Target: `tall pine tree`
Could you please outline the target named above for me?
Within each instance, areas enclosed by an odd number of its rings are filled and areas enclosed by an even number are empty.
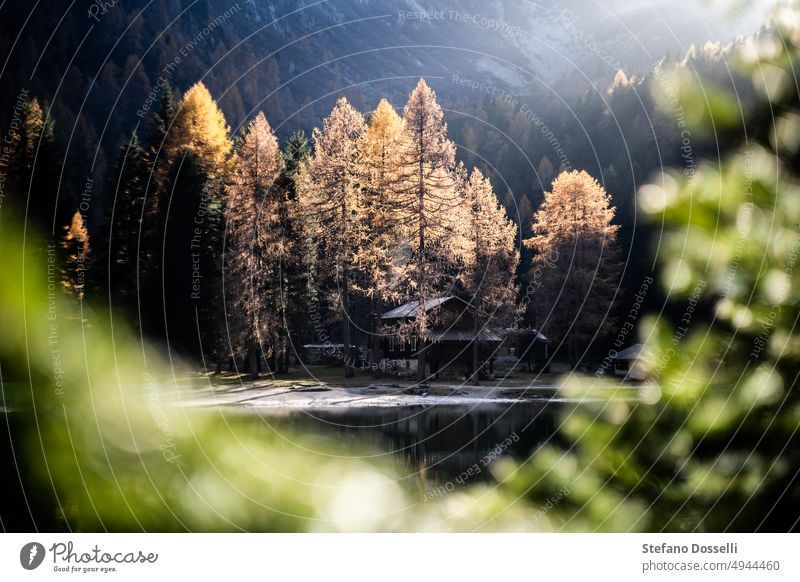
[[[402,119],[386,99],[382,99],[371,115],[362,150],[361,165],[366,228],[367,232],[362,259],[363,271],[359,284],[363,294],[367,299],[369,307],[368,323],[371,340],[372,362],[381,361],[379,325],[385,298],[388,294],[391,266],[401,235],[400,223],[396,220],[398,207],[398,194],[402,191],[404,177],[400,170],[400,154],[404,138]],[[380,369],[375,365],[375,373],[379,375]]]
[[[225,270],[229,337],[234,351],[246,351],[248,358],[248,372],[256,377],[258,349],[266,347],[276,353],[276,360],[283,363],[286,340],[283,280],[284,266],[290,257],[291,247],[285,237],[284,229],[288,203],[286,191],[280,187],[279,179],[283,161],[278,141],[262,112],[248,125],[241,139],[229,185],[226,189],[225,210],[226,227]]]
[[[111,301],[118,302],[117,306],[132,314],[136,309],[139,295],[141,267],[140,253],[145,215],[145,195],[147,179],[147,161],[135,131],[128,142],[121,145],[113,173],[110,179],[113,199],[110,215],[108,219],[108,238],[107,253],[102,253],[105,259],[105,265],[95,265],[96,270],[108,271],[108,290]]]
[[[296,190],[295,183],[297,174],[300,169],[307,161],[311,155],[311,150],[304,131],[299,130],[290,135],[283,153],[284,163],[281,178],[283,182],[283,186],[287,191],[291,200],[294,200],[296,196]]]
[[[611,224],[616,210],[611,206],[610,197],[599,183],[586,172],[574,170],[570,172],[562,172],[553,182],[551,191],[545,193],[544,201],[534,216],[533,236],[524,243],[535,251],[532,267],[535,272],[537,323],[540,328],[559,340],[564,347],[571,365],[577,365],[594,339],[608,333],[613,323],[610,312],[613,299],[619,284],[619,252],[616,239],[619,226]]]
[[[177,131],[173,126],[176,108],[173,90],[167,81],[161,89],[158,109],[154,112],[148,128],[145,156],[147,169],[147,178],[145,187],[144,214],[138,242],[139,248],[140,304],[150,306],[162,306],[163,302],[161,266],[164,261],[165,236],[172,164],[177,155],[168,136],[171,131]],[[142,328],[151,334],[160,337],[164,334],[164,318],[162,309],[141,309],[142,319]]]
[[[311,148],[303,130],[297,130],[290,136],[283,151],[283,166],[280,179],[280,184],[288,199],[286,205],[287,215],[284,222],[284,236],[292,248],[291,259],[284,264],[284,289],[286,320],[292,325],[287,325],[291,345],[302,345],[311,339],[313,334],[307,314],[307,306],[315,302],[311,275],[314,265],[313,241],[306,234],[301,221],[296,220],[297,196],[297,177],[300,170],[308,161],[311,155]],[[290,362],[290,354],[287,347],[281,368],[287,370]]]
[[[474,326],[473,355],[473,382],[478,385],[481,339],[489,330],[503,332],[513,318],[518,288],[515,282],[515,275],[519,260],[519,252],[516,246],[517,228],[497,199],[490,182],[478,169],[474,169],[462,186],[464,199],[462,210],[464,215],[461,224],[463,268],[460,280],[472,306]]]
[[[165,316],[171,343],[193,353],[210,355],[219,362],[227,352],[224,340],[223,322],[219,315],[222,300],[222,210],[224,182],[230,167],[231,142],[228,127],[223,114],[204,85],[199,82],[186,91],[178,106],[173,126],[167,137],[170,150],[176,152],[170,173],[171,178],[165,199],[158,203],[163,206],[166,220],[162,274]]]
[[[86,282],[86,274],[90,257],[89,234],[80,211],[75,211],[69,225],[63,227],[64,234],[61,240],[62,266],[62,281],[66,291],[79,298],[83,298],[85,294]]]
[[[45,232],[56,235],[61,227],[71,225],[71,218],[75,209],[74,200],[59,200],[59,209],[55,206],[59,189],[59,180],[61,161],[56,143],[54,123],[47,106],[42,107],[35,96],[23,106],[19,132],[10,132],[11,140],[12,175],[10,189],[14,195],[14,205],[18,205],[19,210],[25,211],[30,222]]]
[[[322,129],[315,128],[313,133],[314,155],[307,166],[302,169],[299,178],[298,200],[301,214],[316,242],[320,275],[325,277],[324,285],[333,311],[341,324],[345,373],[347,377],[353,376],[353,364],[351,328],[351,301],[354,290],[353,286],[360,263],[365,237],[364,207],[360,192],[360,152],[366,128],[363,116],[351,106],[345,98],[340,98],[329,116],[324,119]]]
[[[422,78],[410,95],[404,108],[403,123],[403,138],[399,153],[398,168],[403,178],[395,197],[396,218],[402,226],[403,232],[397,260],[393,262],[393,272],[388,288],[390,298],[400,301],[416,301],[420,306],[417,317],[404,329],[398,330],[401,335],[418,335],[422,346],[417,355],[417,380],[422,383],[427,377],[425,344],[433,315],[427,312],[428,302],[446,290],[454,275],[450,268],[451,254],[448,247],[455,227],[454,211],[459,205],[455,173],[455,146],[447,137],[447,129],[441,109],[432,90]]]

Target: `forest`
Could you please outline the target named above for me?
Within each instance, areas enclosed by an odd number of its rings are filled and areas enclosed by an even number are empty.
[[[55,2],[25,35],[0,34],[5,59],[0,109],[0,323],[0,382],[4,436],[0,453],[9,491],[0,507],[0,529],[28,531],[370,531],[704,532],[797,531],[800,496],[798,278],[800,153],[800,10],[785,6],[749,36],[693,46],[680,55],[647,55],[544,76],[541,69],[519,85],[492,75],[474,53],[447,61],[420,19],[392,29],[361,3],[338,3],[308,11],[278,2],[138,1],[113,4]],[[469,311],[470,327],[452,336],[470,346],[471,369],[450,382],[433,378],[419,349],[415,377],[386,377],[383,336],[406,346],[440,342],[447,300]],[[555,370],[523,369],[515,352],[495,378],[481,374],[481,350],[519,332],[544,335]],[[490,37],[485,48],[514,69],[526,46],[508,43],[506,29]],[[303,345],[341,345],[333,363],[298,366]],[[24,29],[30,13],[19,3],[1,7],[4,27]],[[394,58],[369,53],[392,30],[402,32]],[[630,348],[639,377],[615,376],[618,352]],[[475,33],[462,20],[445,23],[457,41]],[[269,26],[266,42],[254,51],[243,40]],[[378,79],[372,84],[357,82],[362,66]],[[347,24],[357,19],[361,34],[348,34]]]
[[[469,295],[467,263],[459,242],[446,242],[451,265],[432,256],[424,259],[439,266],[430,290],[391,271],[392,256],[372,254],[377,245],[398,248],[414,234],[391,225],[408,222],[408,188],[389,175],[378,178],[361,141],[390,140],[386,149],[404,149],[395,136],[379,136],[380,131],[399,132],[401,116],[380,94],[369,96],[378,105],[371,111],[360,88],[336,87],[342,72],[331,71],[331,98],[304,105],[282,90],[259,106],[261,87],[279,87],[287,72],[276,58],[252,65],[247,85],[219,77],[228,68],[210,69],[199,83],[169,47],[194,47],[191,34],[177,27],[168,46],[159,43],[141,60],[142,45],[135,34],[124,35],[126,64],[115,61],[115,50],[88,87],[86,108],[61,95],[52,107],[53,87],[44,85],[17,95],[6,125],[26,143],[6,181],[6,191],[58,192],[56,199],[27,200],[7,194],[7,206],[58,240],[67,226],[66,254],[74,259],[73,277],[80,273],[81,290],[121,311],[151,338],[168,342],[171,348],[211,367],[230,366],[229,356],[253,351],[253,341],[274,359],[271,367],[285,369],[290,347],[316,341],[308,314],[313,303],[336,340],[349,345],[349,321],[362,332],[357,345],[371,343],[382,308],[452,289],[455,295]],[[643,277],[654,276],[652,260],[635,250],[651,244],[650,231],[638,218],[634,196],[639,186],[664,167],[678,165],[693,173],[698,158],[723,151],[728,140],[687,131],[671,84],[684,75],[702,75],[724,91],[735,91],[745,117],[753,85],[728,65],[734,47],[708,43],[679,59],[664,58],[651,69],[636,73],[615,69],[595,83],[564,78],[558,99],[548,84],[532,83],[519,90],[492,84],[475,91],[473,79],[454,74],[436,82],[453,101],[442,113],[441,136],[449,144],[434,163],[448,172],[451,192],[440,199],[436,211],[461,210],[473,167],[497,196],[508,220],[516,225],[516,260],[507,256],[517,297],[504,299],[507,310],[519,309],[536,268],[534,246],[521,243],[533,236],[534,215],[559,172],[585,170],[607,190],[616,228],[607,258],[612,275],[615,261],[625,264],[616,280],[606,276],[615,303],[630,304]],[[321,216],[317,239],[308,235],[309,204],[315,195],[312,186],[325,179],[317,141],[356,144],[358,160],[330,159],[354,184],[339,184],[341,198],[325,208],[327,215],[348,208],[353,188],[383,196],[382,208],[357,208],[356,230]],[[273,258],[259,269],[264,279],[259,290],[243,282],[255,259],[234,246],[244,244],[242,230],[255,220],[272,222],[258,251]],[[223,24],[243,16],[235,7],[215,18],[211,6],[200,12],[193,6],[191,22],[212,22],[205,42],[218,43],[212,54],[221,59],[239,31]],[[142,19],[118,9],[101,16],[147,30],[160,25],[172,8],[164,2]],[[347,110],[362,135],[312,134],[313,125],[334,121]],[[553,306],[546,302],[523,313],[524,326],[542,329]],[[581,349],[589,363],[602,359],[606,337],[581,339]],[[18,51],[8,67],[20,78],[37,60]],[[327,267],[345,260],[357,263],[352,274],[345,271],[326,281],[317,274],[333,275]],[[316,175],[298,197],[299,171],[309,160]],[[275,157],[274,167],[247,171],[253,155]],[[345,254],[330,247],[328,236],[359,241]],[[392,172],[410,180],[409,159],[390,161]],[[227,313],[248,313],[248,320],[223,331]],[[408,98],[409,82],[403,95],[400,81],[386,92]],[[560,340],[565,326],[551,318],[550,328]],[[608,299],[597,304],[599,313],[613,315]],[[249,188],[258,209],[241,202]],[[225,87],[218,103],[207,87]],[[501,329],[510,317],[498,315],[491,324]],[[232,203],[253,216],[233,217]],[[432,227],[431,249],[442,244]],[[223,277],[231,283],[223,301]],[[340,93],[351,108],[342,110]],[[53,59],[40,66],[61,66]],[[209,58],[206,45],[198,59]],[[196,217],[197,225],[179,217]]]
[[[157,112],[143,145],[135,132],[121,145],[113,173],[114,201],[98,237],[90,235],[84,201],[72,213],[57,242],[64,287],[79,298],[107,298],[110,308],[137,322],[144,334],[196,359],[207,369],[247,370],[255,378],[260,370],[285,374],[303,344],[337,339],[346,348],[342,358],[346,376],[352,375],[354,348],[369,345],[373,363],[381,360],[378,340],[385,331],[379,316],[389,307],[413,301],[423,305],[440,297],[460,296],[475,307],[475,326],[504,332],[512,323],[539,318],[570,345],[569,361],[577,365],[598,321],[607,320],[618,281],[619,259],[610,196],[585,172],[566,172],[553,183],[553,193],[537,214],[535,230],[523,236],[497,198],[488,177],[458,161],[434,92],[421,79],[399,115],[385,98],[366,117],[342,97],[308,141],[302,131],[292,135],[282,150],[265,114],[260,113],[233,137],[222,113],[203,83],[194,84],[177,103],[168,84],[164,86]],[[34,164],[36,144],[53,140],[52,123],[36,98],[25,103],[12,154],[13,179],[20,185],[36,178],[23,173]],[[529,309],[518,306],[519,241],[522,235],[539,257],[554,257],[540,297]],[[433,322],[420,317],[391,332],[404,340],[426,337]],[[565,338],[576,312],[583,310],[582,322]],[[580,309],[589,292],[592,308]],[[559,292],[566,285],[575,292]]]

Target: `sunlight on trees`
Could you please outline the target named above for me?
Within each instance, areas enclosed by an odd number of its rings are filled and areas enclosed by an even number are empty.
[[[300,170],[298,181],[298,199],[301,211],[318,249],[317,264],[319,276],[328,276],[329,301],[341,324],[346,377],[352,376],[353,355],[351,349],[351,309],[354,273],[358,272],[361,250],[365,243],[365,207],[359,192],[360,164],[360,148],[367,128],[363,116],[350,105],[345,98],[340,98],[329,116],[323,120],[323,129],[315,128],[313,135],[314,154],[308,165]]]
[[[226,312],[227,332],[233,354],[244,350],[248,356],[248,373],[257,377],[257,361],[260,346],[276,346],[282,343],[279,331],[285,327],[282,291],[282,266],[290,259],[292,250],[283,228],[288,214],[288,201],[278,182],[283,164],[283,159],[277,139],[262,112],[247,125],[233,163],[234,168],[226,192],[224,207],[226,233],[224,278],[229,308]]]
[[[612,224],[615,212],[610,203],[610,197],[599,183],[586,172],[574,170],[570,172],[562,172],[553,182],[551,191],[545,193],[544,201],[534,215],[533,237],[523,242],[535,250],[532,269],[535,274],[536,297],[535,302],[537,324],[546,334],[560,340],[565,347],[571,365],[576,366],[585,355],[590,344],[613,328],[614,320],[611,309],[620,281],[619,249],[615,240],[620,226]]]
[[[506,324],[513,319],[519,289],[515,281],[515,275],[519,260],[519,252],[517,248],[517,228],[497,199],[490,182],[478,169],[474,169],[468,179],[463,174],[461,187],[464,200],[459,228],[462,241],[463,268],[459,278],[473,306],[474,331],[479,338],[479,332]],[[480,341],[473,341],[473,383],[478,383]]]
[[[82,298],[85,293],[85,281],[90,255],[89,233],[84,223],[82,215],[76,211],[73,216],[70,226],[64,228],[64,233],[61,243],[63,255],[63,284],[66,289],[78,298]]]
[[[454,174],[455,164],[455,146],[447,137],[447,128],[441,108],[432,89],[421,79],[410,95],[403,111],[404,139],[400,152],[400,171],[405,178],[397,197],[396,207],[397,218],[402,226],[402,245],[405,249],[399,260],[394,261],[388,296],[400,302],[413,300],[424,306],[430,300],[438,297],[454,278],[449,247],[456,224],[453,211],[460,203]],[[427,339],[429,314],[423,309],[417,317],[409,323],[410,329],[400,331],[401,334],[418,336],[423,340]],[[422,382],[426,377],[426,350],[419,350],[417,362],[417,379]]]
[[[169,131],[168,136],[169,144],[168,149],[175,152],[190,151],[196,156],[198,165],[211,179],[216,178],[225,172],[227,163],[232,147],[232,143],[228,136],[230,132],[222,112],[203,83],[199,82],[188,89],[178,105],[173,127]]]

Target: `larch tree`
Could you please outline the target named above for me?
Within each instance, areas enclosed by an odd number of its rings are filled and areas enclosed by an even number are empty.
[[[369,302],[369,328],[373,361],[381,361],[379,325],[384,299],[388,293],[387,285],[392,262],[400,235],[400,225],[396,219],[398,209],[398,194],[402,189],[404,177],[400,170],[400,156],[405,137],[402,120],[388,100],[382,99],[371,116],[362,149],[361,165],[363,188],[362,192],[367,233],[362,255],[363,277],[359,282],[362,292]],[[377,375],[380,368],[374,367]]]
[[[551,161],[547,156],[543,156],[538,164],[536,172],[536,176],[538,180],[542,185],[542,189],[544,189],[544,184],[552,180],[554,175],[555,169]]]
[[[64,234],[61,241],[62,261],[62,280],[65,290],[79,298],[83,298],[85,291],[85,280],[90,254],[89,234],[80,211],[76,211],[73,215],[70,225],[64,227]]]
[[[473,307],[473,382],[477,385],[479,380],[480,338],[489,330],[505,328],[513,318],[518,290],[515,280],[516,269],[519,263],[519,252],[516,245],[517,227],[498,200],[488,179],[478,169],[474,169],[468,179],[463,181],[462,188],[464,204],[461,208],[463,215],[460,226],[462,245],[463,268],[460,275],[460,281]]]
[[[248,370],[251,376],[257,376],[258,349],[267,345],[274,351],[286,350],[286,335],[284,329],[284,304],[281,285],[284,264],[289,256],[289,247],[284,232],[287,198],[279,183],[283,160],[277,139],[264,114],[260,112],[247,126],[234,160],[234,169],[226,189],[225,210],[226,232],[225,255],[225,279],[228,310],[227,317],[230,342],[234,352],[244,350],[248,358]]]
[[[224,182],[230,169],[230,158],[233,144],[229,136],[229,129],[222,112],[204,85],[198,82],[186,92],[178,105],[173,126],[167,136],[169,150],[175,152],[175,158],[171,165],[167,197],[158,203],[165,208],[166,222],[162,278],[168,324],[174,330],[169,332],[176,342],[214,355],[218,363],[227,351],[218,307],[222,304],[222,231]],[[198,329],[201,343],[198,347]]]
[[[610,197],[599,183],[586,172],[574,170],[561,173],[554,181],[550,192],[545,192],[543,203],[534,215],[533,236],[524,243],[535,251],[532,263],[532,283],[535,288],[536,319],[540,328],[559,340],[565,348],[571,365],[576,366],[593,340],[606,334],[613,324],[610,311],[619,283],[619,251],[616,239],[619,226],[612,224],[615,213]]]
[[[208,90],[202,82],[198,82],[188,89],[181,100],[175,113],[174,124],[167,137],[169,150],[175,152],[191,151],[195,154],[199,167],[212,179],[220,177],[226,170],[232,147],[232,143],[229,137],[230,130],[222,112]]]
[[[333,311],[341,323],[344,348],[343,357],[346,377],[353,377],[353,366],[351,328],[351,301],[354,291],[353,283],[360,264],[365,237],[364,207],[360,190],[361,169],[360,164],[361,149],[366,129],[364,117],[344,99],[340,97],[329,116],[323,120],[323,129],[315,128],[313,133],[314,155],[307,165],[301,168],[298,178],[298,198],[299,210],[307,230],[314,237],[318,258],[317,272],[321,278],[325,277],[329,300]]]
[[[397,301],[417,301],[420,308],[415,319],[407,325],[397,328],[400,335],[418,335],[422,347],[417,354],[417,380],[422,383],[427,378],[425,343],[433,314],[426,310],[429,301],[445,290],[454,277],[452,272],[449,245],[455,226],[455,210],[460,202],[456,187],[455,166],[455,146],[447,137],[447,128],[441,107],[437,103],[434,92],[422,78],[410,95],[403,112],[403,138],[399,153],[398,169],[403,177],[395,196],[396,219],[403,229],[398,256],[393,262],[393,270],[388,289],[388,297]]]
[[[74,206],[71,201],[60,199],[62,209],[69,208],[68,213],[53,206],[60,189],[59,179],[61,160],[55,138],[54,122],[47,105],[42,106],[35,96],[24,105],[19,132],[10,132],[6,138],[13,143],[9,144],[13,161],[12,174],[9,178],[10,190],[18,192],[18,201],[23,205],[19,210],[26,211],[29,219],[42,230],[56,235],[61,225],[69,224]]]

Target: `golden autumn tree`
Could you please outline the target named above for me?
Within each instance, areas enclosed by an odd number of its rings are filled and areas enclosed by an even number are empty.
[[[54,207],[55,193],[59,191],[59,171],[62,163],[56,143],[54,121],[47,104],[41,105],[38,98],[34,97],[24,104],[18,131],[10,131],[4,138],[3,146],[11,157],[10,171],[5,179],[7,191],[16,194],[6,202],[20,214],[26,213],[28,218],[41,227],[43,231],[55,233],[57,227],[71,220],[70,212],[74,205],[66,201],[58,208]]]
[[[611,224],[615,214],[610,197],[601,185],[585,171],[563,171],[554,181],[550,192],[545,192],[543,203],[534,215],[533,236],[524,243],[535,251],[532,268],[535,295],[533,299],[539,328],[560,341],[564,347],[571,365],[576,366],[593,340],[606,334],[612,325],[611,306],[619,284],[619,252],[616,239],[619,226]]]
[[[62,255],[62,281],[65,289],[72,294],[79,298],[83,298],[86,286],[85,278],[90,254],[89,234],[80,211],[75,211],[70,224],[63,227],[64,233],[61,243]]]
[[[272,352],[285,348],[286,335],[283,331],[283,303],[281,291],[282,268],[289,255],[289,247],[283,235],[288,203],[286,193],[277,183],[284,163],[278,141],[264,114],[260,111],[246,128],[235,156],[230,182],[226,189],[225,210],[226,237],[225,252],[225,275],[229,340],[234,352],[244,350],[248,357],[248,370],[251,376],[257,376],[258,347],[268,345]]]
[[[230,169],[232,146],[228,127],[223,114],[207,89],[201,82],[188,89],[177,106],[172,129],[168,132],[169,151],[175,152],[169,175],[167,191],[159,202],[165,214],[164,248],[162,276],[166,331],[171,340],[182,347],[212,355],[219,361],[228,350],[224,340],[224,321],[218,316],[222,302],[222,235],[224,182]]]
[[[461,186],[463,199],[459,232],[461,239],[461,255],[463,262],[460,281],[473,307],[473,381],[477,386],[479,378],[479,355],[481,339],[491,331],[506,329],[513,316],[518,289],[514,278],[520,256],[516,245],[517,225],[510,219],[494,193],[491,183],[478,169],[474,169],[468,179],[464,179]]]
[[[400,232],[397,216],[397,198],[403,184],[403,175],[400,171],[400,155],[405,137],[402,120],[388,100],[382,99],[371,116],[361,150],[362,194],[366,227],[366,238],[361,259],[363,270],[362,277],[359,281],[360,290],[369,302],[369,320],[373,358],[378,362],[381,358],[378,328],[386,294],[392,259],[396,250]]]
[[[374,269],[368,280],[372,288],[364,290],[371,294],[378,292],[385,281],[386,262],[392,250],[392,244],[395,240],[398,222],[394,215],[398,208],[398,193],[402,190],[404,177],[400,169],[400,157],[405,138],[402,120],[393,107],[386,99],[382,99],[370,117],[370,122],[365,134],[361,149],[360,169],[362,173],[363,195],[365,211],[365,221],[375,244],[366,246],[369,250],[367,259],[371,259],[370,268]]]
[[[418,335],[424,347],[433,314],[429,314],[424,307],[446,289],[454,277],[450,267],[452,254],[448,248],[456,225],[454,209],[459,205],[455,173],[455,145],[447,137],[447,127],[441,107],[437,103],[434,92],[422,78],[410,95],[403,112],[403,138],[398,157],[398,170],[403,176],[395,196],[395,217],[402,230],[400,247],[387,290],[390,298],[397,301],[416,301],[423,308],[408,329],[399,330],[402,335]],[[422,383],[426,377],[426,352],[424,348],[417,352],[417,380]]]
[[[173,126],[167,136],[168,150],[179,153],[189,151],[193,153],[200,168],[211,178],[219,177],[225,170],[232,148],[232,143],[229,137],[230,130],[222,112],[206,87],[202,82],[198,82],[188,89],[181,100],[176,111]]]
[[[323,127],[313,129],[314,154],[309,163],[300,169],[297,180],[299,213],[307,231],[315,243],[317,254],[317,269],[333,312],[341,324],[345,373],[347,377],[352,377],[351,298],[356,290],[353,285],[362,260],[366,233],[364,202],[361,195],[361,149],[366,129],[364,118],[345,98],[339,98],[329,116],[323,120]]]

